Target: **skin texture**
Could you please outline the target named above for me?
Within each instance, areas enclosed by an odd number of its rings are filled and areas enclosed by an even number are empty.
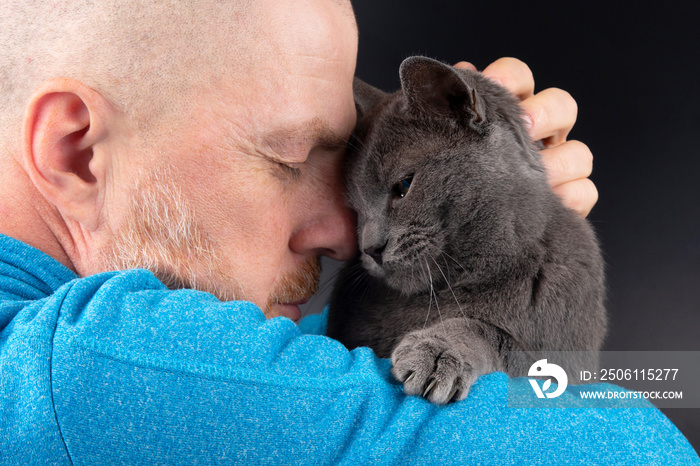
[[[358,212],[359,257],[347,265],[339,276],[330,305],[328,334],[350,348],[369,345],[379,356],[392,358],[394,376],[403,383],[407,394],[422,395],[436,403],[463,399],[478,376],[501,369],[514,376],[525,376],[534,361],[554,356],[551,351],[598,351],[601,347],[606,328],[602,259],[591,227],[552,193],[538,154],[526,130],[516,100],[502,88],[474,71],[460,70],[424,57],[411,57],[401,65],[402,90],[389,96],[357,80],[355,90],[360,116],[347,166],[348,203]],[[560,354],[559,358],[572,380],[576,380],[583,361],[594,366],[595,355]]]
[[[349,2],[257,0],[246,16],[217,2],[197,9],[197,21],[183,26],[168,16],[179,12],[146,5],[135,7],[133,21],[113,20],[111,26],[135,28],[98,37],[86,36],[82,45],[69,43],[92,24],[92,33],[99,33],[104,12],[81,7],[80,23],[70,24],[72,33],[51,30],[62,42],[50,36],[32,51],[32,42],[21,39],[24,69],[12,70],[15,81],[3,84],[20,108],[4,108],[0,161],[0,231],[42,250],[82,276],[119,268],[146,267],[171,286],[187,286],[212,292],[222,299],[248,299],[261,307],[269,318],[278,315],[299,318],[297,303],[309,297],[316,285],[316,261],[321,254],[340,260],[352,258],[356,249],[354,215],[344,204],[341,169],[345,146],[355,123],[352,87],[358,36]],[[493,64],[493,78],[501,77],[536,110],[539,104],[528,100],[532,87],[525,64],[507,58]],[[562,98],[550,94],[539,103],[555,109],[550,118],[533,121],[533,129],[545,139],[569,130],[575,116],[568,107],[551,102]],[[99,47],[108,46],[125,54],[123,76],[89,59]],[[73,16],[55,17],[47,2],[31,2],[31,8],[39,8],[44,26],[60,27]],[[142,37],[153,38],[137,57],[127,57],[129,39],[143,44]],[[31,19],[19,18],[12,27],[27,28],[18,38],[33,37]],[[7,2],[21,6],[2,15],[5,19],[29,10],[27,2]],[[195,55],[184,53],[186,44],[199,37]],[[567,170],[563,178],[580,177],[586,170]],[[181,69],[193,69],[197,71],[180,80]],[[167,86],[158,82],[161,71],[169,80]],[[243,34],[238,17],[246,17]]]

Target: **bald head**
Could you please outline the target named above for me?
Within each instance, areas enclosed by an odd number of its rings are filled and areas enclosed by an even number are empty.
[[[162,116],[186,104],[193,90],[217,85],[216,77],[222,75],[235,79],[237,69],[243,70],[259,57],[264,44],[266,7],[267,0],[179,0],[154,2],[147,0],[102,0],[98,2],[86,0],[5,0],[0,5],[0,91],[4,101],[0,115],[0,136],[5,146],[19,130],[24,107],[33,90],[42,82],[53,77],[67,77],[81,82],[101,93],[117,110],[127,113],[146,130]],[[349,2],[341,0],[350,15]]]
[[[356,120],[352,86],[357,50],[357,30],[349,0],[40,0],[5,0],[0,3],[0,179],[0,232],[36,247],[83,276],[123,267],[146,267],[168,282],[213,292],[222,298],[242,296],[275,314],[294,316],[297,304],[310,294],[315,276],[304,272],[322,254],[344,261],[355,252],[354,217],[344,204],[340,176],[345,146]]]

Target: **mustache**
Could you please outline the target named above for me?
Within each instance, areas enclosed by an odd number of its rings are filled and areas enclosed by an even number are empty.
[[[268,300],[268,308],[276,304],[283,304],[298,301],[309,297],[315,294],[318,290],[321,273],[321,263],[319,258],[308,258],[297,270],[282,277]]]

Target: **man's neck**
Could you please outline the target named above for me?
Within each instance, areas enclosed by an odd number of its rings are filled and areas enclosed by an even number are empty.
[[[21,241],[44,252],[75,272],[76,269],[65,246],[71,244],[68,231],[64,223],[61,229],[62,220],[56,209],[51,205],[37,192],[26,173],[13,159],[0,160],[0,233]]]

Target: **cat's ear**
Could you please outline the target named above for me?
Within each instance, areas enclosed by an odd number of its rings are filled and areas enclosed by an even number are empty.
[[[358,118],[366,114],[388,95],[380,90],[368,84],[356,77],[355,76],[353,83],[353,91]]]
[[[410,107],[414,110],[451,116],[462,118],[466,116],[469,125],[475,128],[482,126],[486,119],[485,105],[482,98],[477,92],[474,87],[467,82],[467,72],[460,70],[431,58],[416,56],[405,59],[400,67],[400,73],[401,85]]]

